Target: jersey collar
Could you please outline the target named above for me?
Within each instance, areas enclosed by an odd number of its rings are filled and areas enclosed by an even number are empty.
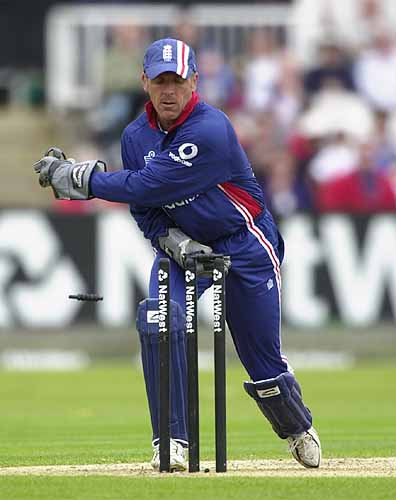
[[[193,92],[191,98],[179,116],[175,123],[171,126],[167,132],[171,132],[187,120],[190,115],[199,101],[199,97],[197,93]],[[159,129],[157,119],[157,114],[151,101],[146,103],[145,108],[150,126],[151,128],[155,129]]]

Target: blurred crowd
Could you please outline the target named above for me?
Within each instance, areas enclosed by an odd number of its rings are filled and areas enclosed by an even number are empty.
[[[310,26],[315,26],[314,32],[300,28],[251,28],[243,41],[243,47],[231,55],[210,40],[202,30],[188,23],[186,18],[181,19],[171,34],[191,44],[197,52],[199,76],[199,92],[201,99],[224,110],[234,124],[240,141],[247,153],[256,176],[264,191],[268,206],[275,216],[287,216],[298,211],[324,212],[339,211],[362,213],[396,210],[396,18],[390,19],[386,0],[349,0],[343,11],[338,0],[318,0],[314,4],[308,0],[299,2],[300,16],[310,16]],[[87,113],[85,118],[91,143],[113,168],[119,168],[119,137],[125,125],[143,110],[145,99],[139,80],[144,49],[151,41],[149,31],[135,26],[114,26],[109,31],[108,48],[104,65],[104,95],[99,106]],[[356,7],[351,14],[351,4]]]

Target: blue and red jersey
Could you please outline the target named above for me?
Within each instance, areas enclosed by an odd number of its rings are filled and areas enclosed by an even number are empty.
[[[284,252],[283,242],[271,215],[266,209],[262,190],[255,178],[247,157],[239,143],[229,119],[220,111],[202,102],[194,95],[172,128],[166,133],[158,126],[156,114],[150,102],[142,115],[125,128],[121,141],[124,170],[111,173],[94,173],[91,177],[91,191],[94,196],[112,201],[129,203],[132,214],[145,236],[151,240],[153,246],[158,249],[158,237],[166,234],[169,227],[177,226],[193,239],[210,245],[216,253],[230,256],[232,265],[226,281],[227,306],[226,319],[239,356],[252,380],[257,381],[275,377],[288,369],[280,350],[280,300],[281,280],[280,267]],[[185,309],[185,278],[183,269],[171,259],[172,298]],[[165,254],[159,249],[153,264],[150,280],[150,297],[158,297],[158,259]],[[198,289],[199,295],[211,285],[211,279],[200,277]]]
[[[124,170],[108,173],[94,173],[91,178],[91,191],[94,196],[111,201],[128,203],[132,214],[143,233],[156,247],[158,237],[164,235],[169,227],[178,227],[189,236],[202,243],[209,243],[235,233],[266,210],[263,193],[255,178],[246,154],[239,143],[234,130],[227,116],[219,110],[199,100],[195,92],[176,123],[166,132],[162,131],[158,124],[155,111],[151,103],[146,106],[146,112],[126,127],[121,138],[121,151]]]

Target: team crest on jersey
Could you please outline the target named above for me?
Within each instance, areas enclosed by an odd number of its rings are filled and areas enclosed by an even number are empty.
[[[152,150],[148,152],[148,154],[144,156],[144,160],[146,167],[147,165],[151,159],[155,157],[156,154],[154,150],[153,152]]]
[[[172,60],[172,47],[170,44],[166,44],[163,48],[163,58],[164,62],[171,62]]]

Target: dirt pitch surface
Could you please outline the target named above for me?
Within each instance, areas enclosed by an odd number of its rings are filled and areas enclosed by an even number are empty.
[[[201,472],[193,474],[177,472],[173,476],[188,477],[203,477],[245,476],[268,477],[396,477],[396,457],[379,458],[367,458],[323,459],[320,469],[305,469],[293,460],[232,460],[228,462],[228,470],[226,474],[216,474],[214,462],[201,462]],[[0,476],[10,475],[61,476],[86,476],[96,475],[119,476],[152,477],[167,477],[166,473],[161,474],[154,472],[148,463],[136,463],[122,464],[113,464],[61,465],[8,467],[0,467]]]

